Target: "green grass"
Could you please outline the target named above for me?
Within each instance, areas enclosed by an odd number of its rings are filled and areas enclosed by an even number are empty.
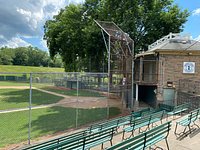
[[[21,89],[0,89],[0,110],[2,110],[14,108],[22,108],[26,107],[27,109],[29,102],[29,89],[19,90]],[[62,97],[53,95],[36,90],[33,89],[32,92],[32,104],[33,106],[45,104],[50,104],[55,103],[62,99]]]
[[[59,68],[43,67],[38,67],[26,66],[22,66],[6,65],[0,65],[0,72],[6,72],[4,73],[9,72],[13,72],[22,73],[27,72],[25,73],[36,72],[64,72],[64,68]]]
[[[29,86],[31,85],[27,82],[25,82],[19,81],[21,82],[9,81],[0,81],[0,86]]]
[[[76,110],[75,108],[54,107],[50,108],[49,108],[33,110],[32,111],[31,121],[32,119],[31,127],[32,125],[31,132],[31,138],[32,140],[45,135],[57,133],[57,132],[66,130],[70,128],[74,128],[75,127],[76,117],[75,119]],[[28,134],[28,111],[25,111],[21,112],[10,113],[4,114],[0,114],[0,147],[3,147],[10,144],[18,143],[23,142],[27,142]],[[83,125],[87,123],[96,121],[101,120],[106,118],[106,108],[96,108],[92,109],[79,109],[78,114],[78,126]],[[119,109],[117,108],[110,108],[110,117],[117,115],[121,113]]]
[[[52,87],[43,87],[42,89],[53,92],[65,95],[72,96],[77,96],[77,90],[75,89],[69,89],[54,87],[50,86]],[[85,90],[79,89],[78,92],[78,96],[93,97],[103,97],[106,96],[101,94],[101,93],[89,90]]]
[[[0,86],[30,86],[30,84],[27,80],[27,82],[17,81],[19,82],[15,81],[0,81]],[[43,88],[44,87],[51,86],[54,84],[52,83],[32,83],[32,87]]]

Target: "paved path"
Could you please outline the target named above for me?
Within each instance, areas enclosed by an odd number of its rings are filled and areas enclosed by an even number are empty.
[[[7,113],[17,112],[21,111],[25,111],[29,110],[29,107],[25,108],[20,108],[14,109],[4,110],[0,110],[0,114]],[[50,107],[57,105],[55,104],[50,104],[46,105],[34,106],[31,107],[31,109],[38,109]]]

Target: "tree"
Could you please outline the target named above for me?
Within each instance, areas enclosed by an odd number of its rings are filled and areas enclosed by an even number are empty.
[[[13,49],[14,53],[13,60],[13,65],[23,65],[23,66],[27,65],[28,61],[28,51],[26,47],[18,47],[20,48],[16,48],[14,51]]]
[[[169,34],[169,32],[181,32],[184,26],[183,25],[187,20],[189,14],[187,10],[181,11],[179,7],[173,4],[173,0],[121,0],[123,1],[115,0],[86,0],[83,5],[69,5],[51,20],[47,21],[44,27],[45,29],[45,34],[44,38],[47,40],[47,44],[52,58],[57,54],[60,54],[65,65],[66,71],[78,71],[82,70],[89,71],[100,71],[103,65],[103,61],[102,61],[106,54],[105,48],[100,31],[93,21],[93,19],[113,21],[118,25],[126,32],[127,32],[134,41],[135,51],[136,53],[140,49],[147,50],[147,46],[163,36]]]
[[[0,49],[0,64],[3,65],[12,65],[12,61],[14,56],[14,54],[11,48],[4,47]]]
[[[34,47],[28,46],[30,47],[26,47],[10,48],[6,47],[0,48],[0,64],[3,65],[14,65],[31,66],[41,66],[46,67],[50,65],[50,66],[55,67],[63,67],[62,61],[61,60],[59,56],[56,56],[52,62],[51,61],[49,54],[45,51],[43,51],[35,47]]]

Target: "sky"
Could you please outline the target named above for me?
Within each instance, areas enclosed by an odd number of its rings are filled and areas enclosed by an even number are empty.
[[[64,7],[71,3],[83,3],[85,0],[0,0],[0,48],[5,46],[14,48],[15,47],[26,46],[30,46],[37,47],[43,50],[48,50],[45,39],[43,40],[44,31],[43,27],[46,20],[52,19],[54,15],[58,14],[59,10]],[[189,34],[193,39],[200,40],[200,31],[199,27],[200,23],[200,0],[175,0],[173,3],[178,4],[181,9],[187,9],[191,14],[187,22],[183,25],[185,26],[184,30],[182,34]]]

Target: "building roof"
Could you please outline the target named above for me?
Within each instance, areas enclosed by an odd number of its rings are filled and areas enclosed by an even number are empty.
[[[191,40],[175,39],[170,39],[170,40],[155,47],[153,49],[149,49],[148,51],[152,51],[165,50],[200,50],[200,42],[195,40]]]
[[[136,55],[136,57],[147,55],[154,54],[155,52],[164,51],[199,51],[200,53],[200,43],[199,41],[190,39],[190,37],[188,36],[181,36],[178,34],[174,34],[170,33],[170,34],[158,40],[149,46],[147,51],[141,53]]]

